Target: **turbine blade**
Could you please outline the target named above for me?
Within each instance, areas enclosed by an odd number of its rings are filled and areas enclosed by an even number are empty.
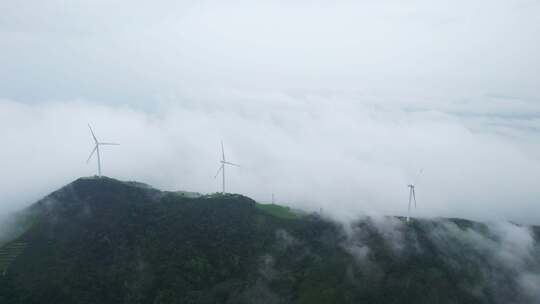
[[[221,141],[222,153],[222,161],[225,161],[225,157],[224,148],[223,141]]]
[[[222,164],[219,168],[215,176],[213,177],[216,178],[217,177],[223,168],[224,165]]]
[[[97,149],[97,145],[96,145],[90,154],[86,162],[87,163],[88,163],[93,155]]]
[[[89,123],[88,126],[91,132],[93,138],[97,145],[97,141],[98,142],[96,137]]]
[[[222,164],[232,165],[233,166],[240,167],[240,165],[233,163],[225,161],[222,161]]]
[[[411,202],[412,200],[412,187],[410,190],[409,196],[408,209],[410,213]]]
[[[416,189],[412,188],[412,194],[414,201],[414,205],[416,209],[416,203],[415,190]]]
[[[118,143],[112,143],[104,142],[100,142],[99,145],[121,145]]]

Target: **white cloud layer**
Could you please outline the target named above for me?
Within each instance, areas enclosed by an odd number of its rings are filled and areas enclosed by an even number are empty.
[[[408,183],[415,179],[420,168],[426,171],[416,182],[419,206],[415,213],[424,216],[457,216],[482,219],[504,219],[540,223],[540,91],[540,2],[527,0],[505,1],[335,1],[159,1],[150,3],[139,1],[5,1],[0,2],[0,109],[1,167],[0,210],[10,210],[25,205],[79,176],[93,174],[96,166],[83,163],[92,147],[86,124],[92,122],[100,139],[120,142],[122,146],[103,149],[104,174],[114,177],[144,181],[162,188],[212,192],[218,190],[218,181],[213,179],[219,155],[219,140],[224,139],[229,158],[244,165],[241,170],[229,170],[229,189],[268,201],[273,191],[279,201],[311,210],[322,208],[335,216],[347,219],[361,213],[405,214]]]
[[[104,174],[113,177],[143,181],[162,188],[210,192],[219,190],[219,179],[213,179],[220,155],[219,140],[224,139],[228,160],[240,163],[243,168],[227,170],[229,191],[244,193],[260,200],[269,200],[272,192],[276,193],[277,200],[312,210],[322,208],[335,216],[352,217],[362,213],[405,214],[408,195],[406,185],[416,179],[419,207],[414,213],[425,216],[457,216],[487,219],[500,218],[538,223],[540,189],[535,186],[540,177],[540,161],[534,153],[538,145],[485,131],[473,131],[460,119],[436,111],[416,112],[378,109],[366,104],[315,97],[298,98],[274,95],[267,104],[241,101],[242,96],[221,103],[202,107],[167,104],[152,114],[123,107],[98,106],[82,102],[29,105],[5,101],[0,103],[1,122],[0,135],[6,145],[2,151],[3,167],[1,201],[3,205],[32,200],[81,175],[91,175],[96,172],[95,159],[88,165],[84,162],[94,144],[85,122],[92,122],[99,140],[120,142],[121,146],[107,146],[102,150]],[[424,168],[424,174],[418,178],[418,168]]]

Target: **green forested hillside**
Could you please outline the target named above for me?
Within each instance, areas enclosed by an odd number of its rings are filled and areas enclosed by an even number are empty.
[[[537,291],[529,286],[539,280],[538,230],[512,225],[495,226],[459,220],[417,220],[407,224],[400,218],[363,218],[349,226],[323,220],[316,215],[299,216],[277,205],[259,205],[247,197],[236,195],[187,196],[174,192],[164,192],[136,183],[127,183],[107,178],[95,179],[80,179],[44,198],[29,209],[35,217],[26,232],[0,247],[0,262],[5,272],[0,275],[0,303],[323,303],[505,303],[512,298],[515,303],[534,303]]]

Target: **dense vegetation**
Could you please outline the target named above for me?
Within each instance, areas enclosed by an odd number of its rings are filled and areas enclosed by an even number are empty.
[[[274,205],[261,205],[246,197],[232,194],[203,196],[161,191],[136,183],[126,183],[107,178],[96,179],[80,179],[48,196],[31,207],[32,223],[26,231],[0,248],[22,248],[10,260],[4,275],[0,274],[0,303],[225,303],[491,303],[501,301],[507,296],[524,303],[530,300],[514,283],[515,272],[500,271],[500,282],[505,282],[504,293],[498,293],[499,285],[487,283],[484,271],[490,264],[480,256],[470,257],[466,251],[476,255],[478,251],[467,247],[471,244],[455,242],[462,247],[441,253],[438,240],[429,236],[430,232],[448,225],[429,221],[416,221],[406,226],[401,219],[394,218],[387,220],[397,229],[387,230],[368,218],[347,229],[313,215],[300,216],[286,208]],[[458,231],[474,230],[489,236],[489,229],[480,224],[455,220]],[[397,234],[401,240],[391,240]],[[537,267],[534,259],[530,267]]]

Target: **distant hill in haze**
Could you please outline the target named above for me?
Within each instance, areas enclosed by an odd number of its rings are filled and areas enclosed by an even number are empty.
[[[120,181],[108,178],[81,178],[49,195],[18,215],[10,237],[0,245],[0,303],[101,303],[310,303],[540,303],[540,229],[505,223],[486,224],[457,219],[414,220],[409,223],[398,217],[365,217],[349,225],[332,222],[313,214],[298,214],[278,205],[262,205],[245,196],[229,194],[204,195],[188,192],[164,192],[140,183]]]

